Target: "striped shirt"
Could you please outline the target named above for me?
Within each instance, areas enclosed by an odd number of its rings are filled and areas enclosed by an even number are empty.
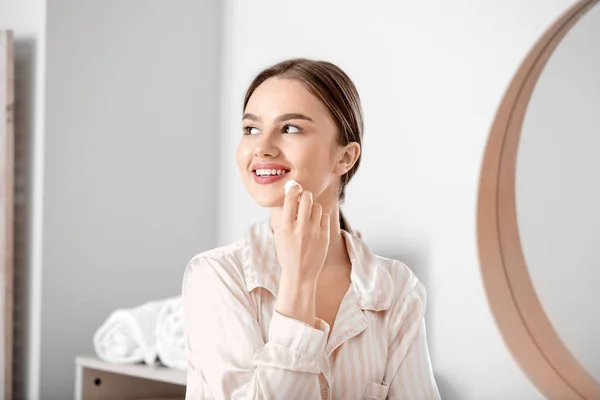
[[[340,305],[331,334],[327,323],[319,319],[316,327],[282,315],[274,311],[281,270],[276,257],[273,232],[266,219],[252,226],[243,240],[196,255],[188,264],[183,277],[182,294],[184,313],[185,347],[188,363],[186,400],[207,399],[412,399],[440,399],[433,374],[426,339],[424,316],[426,303],[424,287],[406,265],[399,262],[374,255],[361,239],[342,230],[351,264],[351,283]]]

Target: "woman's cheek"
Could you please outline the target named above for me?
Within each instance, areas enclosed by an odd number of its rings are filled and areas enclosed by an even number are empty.
[[[322,175],[317,167],[312,167],[308,166],[306,167],[298,168],[295,179],[305,188],[303,189],[310,191],[315,195],[322,191]]]
[[[310,177],[310,172],[308,167],[302,166],[294,166],[294,179],[296,180],[304,186],[308,185]]]
[[[243,142],[240,142],[236,150],[236,160],[238,167],[240,170],[240,172],[246,171],[248,169],[249,161],[250,163],[250,158],[248,154],[248,145],[246,144],[242,141]]]

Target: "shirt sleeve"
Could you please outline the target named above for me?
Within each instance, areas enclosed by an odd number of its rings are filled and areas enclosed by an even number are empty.
[[[329,326],[323,321],[318,321],[317,328],[274,312],[269,329],[269,339],[265,344],[251,298],[246,290],[243,278],[231,260],[196,257],[186,266],[182,288],[184,319],[185,350],[188,363],[186,400],[209,399],[278,399],[287,398],[320,399],[319,373],[325,368],[326,359],[325,347]]]
[[[396,308],[392,317],[394,334],[388,354],[388,366],[392,379],[389,385],[388,399],[393,400],[415,399],[428,400],[440,400],[440,395],[435,380],[431,364],[427,343],[424,316],[426,304],[426,296],[424,286],[418,281],[414,287]]]

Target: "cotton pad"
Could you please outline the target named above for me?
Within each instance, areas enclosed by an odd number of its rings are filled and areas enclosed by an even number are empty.
[[[285,192],[286,196],[287,194],[292,187],[292,186],[297,185],[299,189],[299,193],[302,193],[303,189],[301,185],[295,180],[291,179],[285,183]]]

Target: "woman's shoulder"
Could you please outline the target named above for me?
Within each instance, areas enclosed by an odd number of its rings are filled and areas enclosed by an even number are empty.
[[[388,272],[393,282],[394,289],[394,297],[397,302],[410,296],[417,296],[423,301],[425,301],[426,294],[424,286],[408,265],[398,260],[392,259],[377,255],[374,255],[375,260],[377,260],[377,264],[381,266],[386,272]]]
[[[184,271],[181,291],[183,307],[188,312],[194,312],[195,318],[202,319],[201,316],[210,314],[230,312],[237,312],[242,308],[250,310],[252,305],[248,292],[243,264],[243,241],[238,241],[228,245],[214,248],[195,255],[188,263]],[[242,302],[244,298],[248,301]]]
[[[193,280],[207,283],[215,278],[221,278],[227,276],[229,280],[232,279],[236,280],[243,279],[243,262],[244,240],[239,240],[230,244],[210,249],[197,254],[191,258],[186,267],[184,275],[184,280],[188,280],[192,277],[197,277]]]
[[[230,244],[213,248],[202,252],[197,254],[191,259],[189,263],[197,263],[206,260],[220,261],[222,260],[234,258],[241,258],[243,250],[244,244],[244,240],[239,240]]]

